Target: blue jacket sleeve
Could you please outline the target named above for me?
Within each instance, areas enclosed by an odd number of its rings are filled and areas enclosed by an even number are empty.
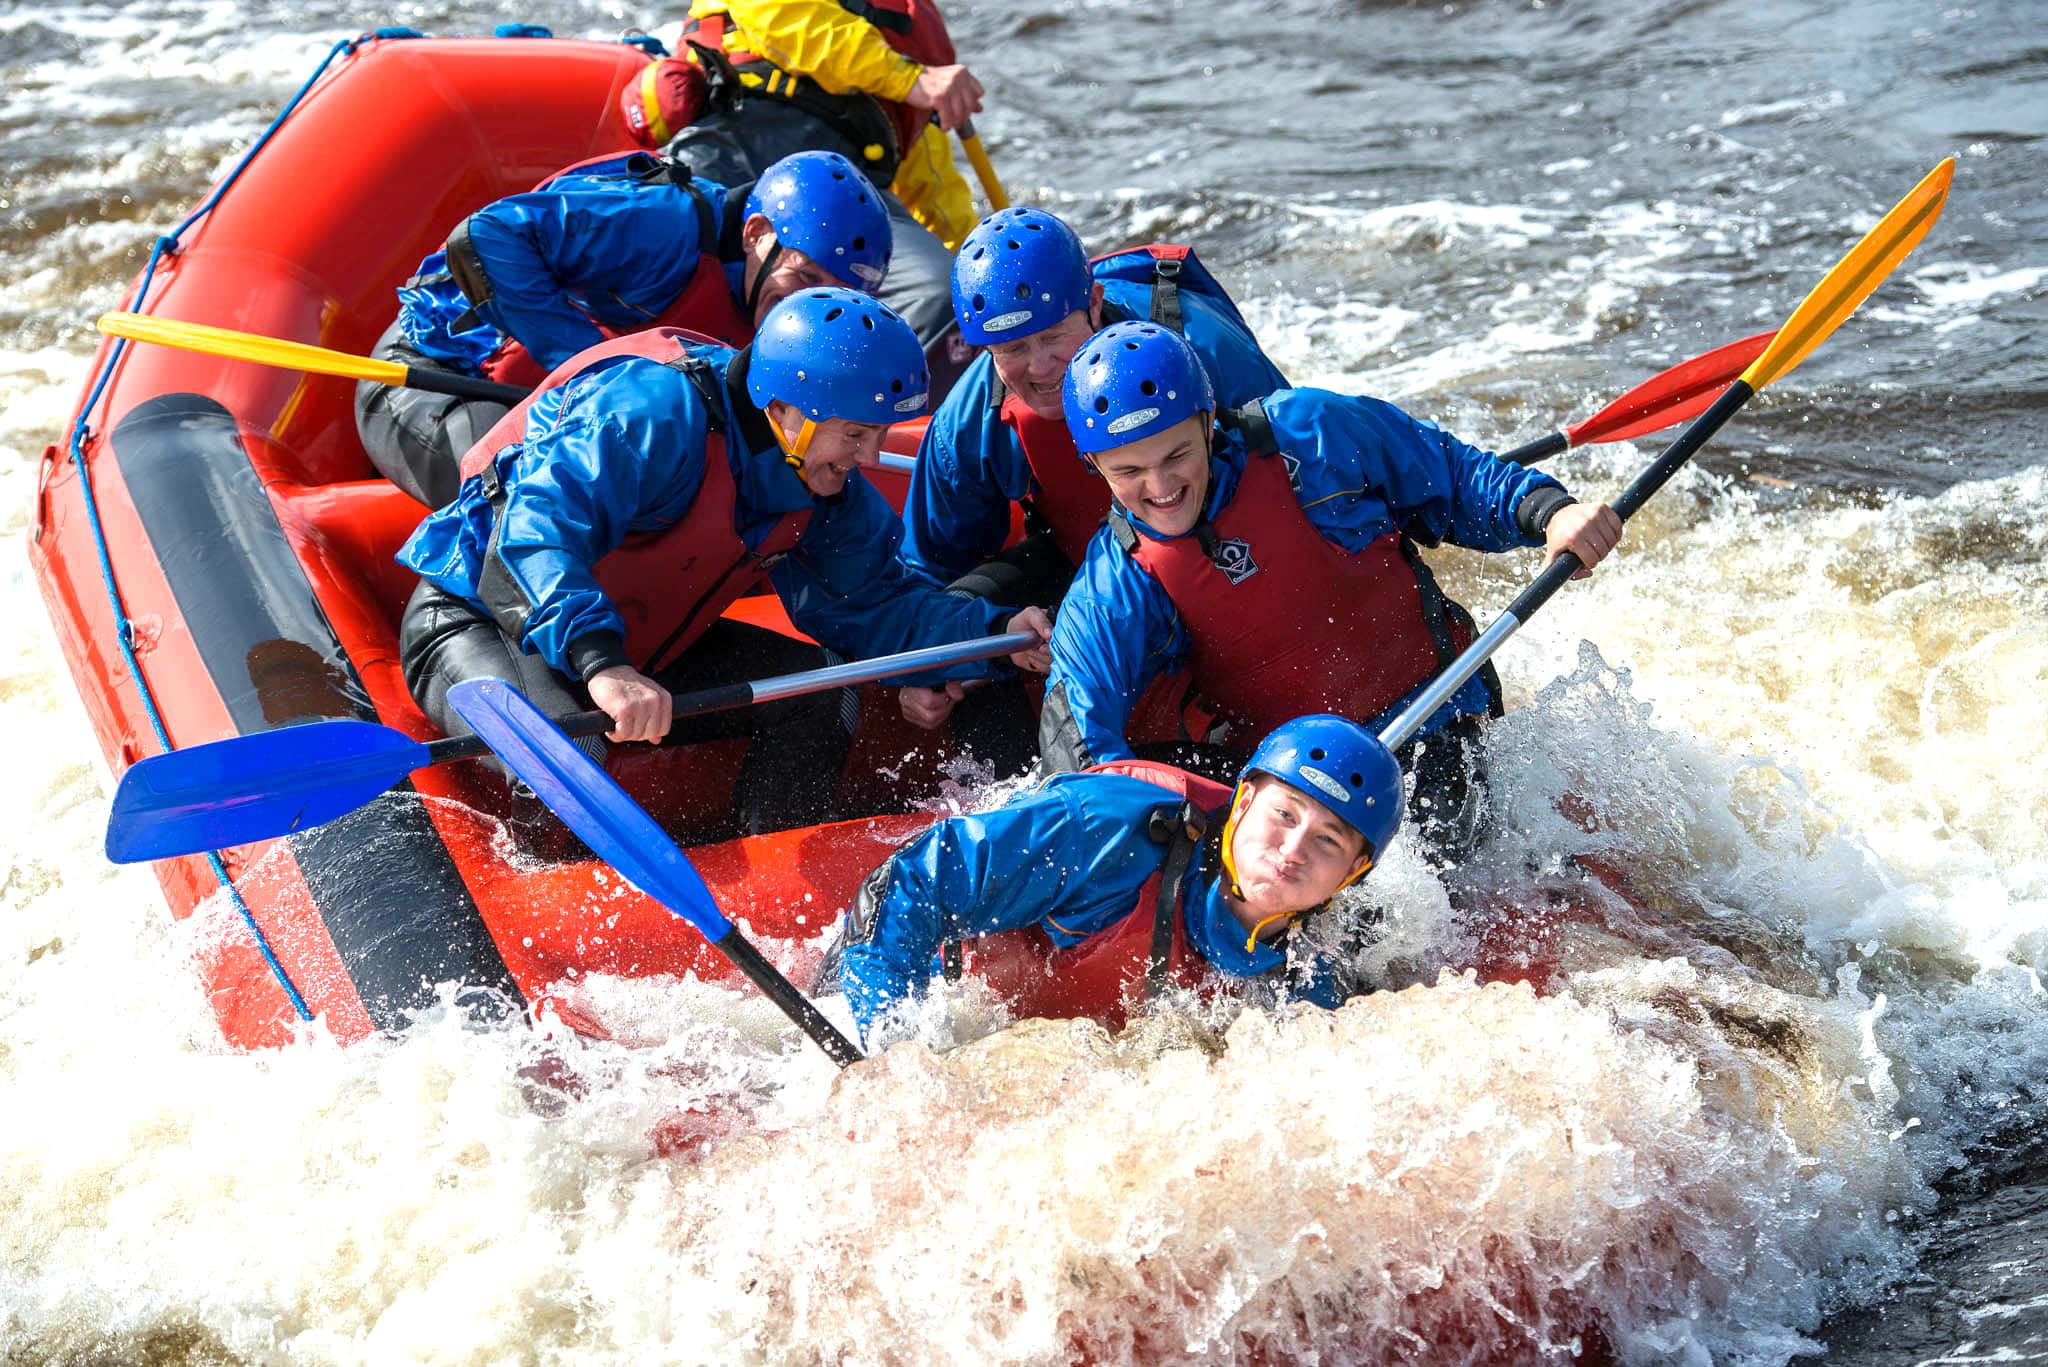
[[[521,343],[548,370],[603,339],[592,314],[617,326],[632,321],[648,323],[686,286],[700,259],[696,216],[687,192],[666,182],[646,183],[616,176],[586,179],[569,176],[545,189],[496,201],[468,219],[469,240],[491,284],[492,297],[477,307],[478,316]]]
[[[1124,734],[1134,705],[1155,677],[1180,667],[1188,654],[1189,636],[1164,589],[1118,547],[1108,527],[1098,530],[1055,619],[1047,704],[1041,716],[1041,749],[1053,769],[1079,768],[1133,755]]]
[[[866,658],[934,645],[963,641],[996,633],[1013,611],[982,600],[952,595],[912,571],[901,556],[902,523],[883,497],[856,472],[838,497],[820,501],[793,552],[770,572],[770,579],[795,625],[819,642],[849,658]],[[991,677],[999,668],[993,661],[977,661],[887,681],[894,684]]]
[[[1300,456],[1298,492],[1304,509],[1330,539],[1353,550],[1398,527],[1427,533],[1422,540],[1447,541],[1484,552],[1541,544],[1540,529],[1526,529],[1515,516],[1524,499],[1539,489],[1564,490],[1557,480],[1534,469],[1521,467],[1462,442],[1428,421],[1417,419],[1381,399],[1296,388],[1267,397],[1265,408],[1281,451]]]
[[[1099,776],[1062,776],[992,812],[944,819],[894,857],[870,924],[850,936],[841,959],[841,981],[864,1037],[876,1020],[928,982],[933,958],[943,942],[1033,925],[1051,917],[1076,940],[1130,912],[1137,891],[1163,861],[1165,848],[1147,835],[1143,815],[1162,804],[1160,791],[1131,788],[1140,781]]]
[[[651,361],[628,359],[577,378],[562,389],[560,404],[542,416],[530,417],[524,442],[500,458],[506,497],[496,532],[495,555],[528,604],[518,633],[523,647],[540,654],[555,669],[574,676],[569,646],[592,632],[624,633],[624,621],[595,580],[593,567],[632,531],[661,529],[681,519],[696,496],[703,476],[705,419],[700,398],[681,372]]]
[[[942,585],[952,581],[1000,551],[1009,533],[1011,501],[1029,488],[1004,466],[1024,467],[1022,451],[990,402],[994,375],[992,361],[985,355],[977,358],[931,419],[920,447],[903,513],[905,557],[916,571]]]

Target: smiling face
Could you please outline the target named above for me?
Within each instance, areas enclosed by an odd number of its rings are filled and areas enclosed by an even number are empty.
[[[840,493],[854,468],[872,468],[878,465],[882,442],[889,428],[885,425],[860,423],[834,418],[814,423],[808,445],[802,450],[799,474],[809,491],[821,497],[830,497]],[[793,451],[801,437],[804,419],[798,408],[779,400],[770,400],[765,413],[783,436],[784,451]]]
[[[757,280],[761,280],[760,291],[755,301],[753,322],[758,326],[777,302],[806,288],[838,286],[856,287],[850,282],[842,280],[801,252],[789,247],[774,257],[773,267],[766,265],[777,243],[775,231],[767,216],[757,214],[747,219],[742,228],[742,241],[746,262],[743,280],[743,295],[754,290]]]
[[[1165,430],[1100,454],[1091,462],[1108,483],[1114,500],[1163,536],[1181,535],[1193,529],[1200,518],[1209,486],[1208,414],[1197,414]]]
[[[1368,861],[1364,837],[1322,803],[1269,774],[1254,774],[1239,790],[1233,809],[1231,858],[1241,896],[1230,899],[1232,912],[1248,931],[1263,920],[1311,910],[1331,899]],[[1285,921],[1274,921],[1265,934],[1278,934]]]
[[[1099,326],[1103,287],[1098,283],[1091,287],[1089,308],[1071,312],[1054,325],[1022,338],[991,345],[987,350],[1002,383],[1039,417],[1054,421],[1063,421],[1062,385],[1068,364]]]

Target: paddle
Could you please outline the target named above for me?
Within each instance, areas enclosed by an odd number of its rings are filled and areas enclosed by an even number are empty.
[[[1611,506],[1625,522],[1754,394],[1791,371],[1828,337],[1895,268],[1932,227],[1944,207],[1955,164],[1952,157],[1939,164],[1839,261],[1806,297],[1764,350],[1699,418],[1626,488]],[[1576,555],[1567,551],[1545,568],[1467,649],[1379,735],[1390,751],[1407,742],[1513,633],[1583,566]]]
[[[1764,332],[1723,346],[1675,365],[1628,391],[1593,416],[1503,454],[1502,458],[1527,467],[1578,446],[1618,441],[1655,432],[1699,414],[1763,352],[1776,333]]]
[[[111,336],[312,373],[379,382],[388,385],[515,405],[528,396],[531,390],[429,367],[416,367],[208,325],[124,312],[102,314],[97,329]]]
[[[989,203],[992,212],[1009,207],[1010,201],[970,118],[958,126],[956,133]]]
[[[500,758],[594,851],[636,887],[693,926],[836,1063],[843,1067],[864,1057],[725,917],[689,859],[636,802],[524,696],[502,680],[470,679],[452,687],[448,701]]]
[[[316,826],[368,803],[418,768],[489,753],[490,747],[476,736],[422,742],[392,728],[361,720],[325,719],[173,750],[137,761],[120,777],[110,815],[104,846],[110,862],[127,863],[192,854],[278,837]],[[674,718],[683,718],[1021,651],[1039,643],[1037,633],[1020,631],[673,696]],[[559,719],[567,735],[598,735],[614,725],[606,713],[592,710]]]

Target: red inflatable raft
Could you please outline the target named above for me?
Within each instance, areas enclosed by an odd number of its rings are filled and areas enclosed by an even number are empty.
[[[424,510],[371,471],[355,437],[350,382],[158,347],[101,348],[104,389],[80,404],[88,425],[76,455],[52,446],[41,463],[31,554],[59,640],[114,773],[163,748],[121,646],[124,632],[171,747],[181,747],[320,717],[361,717],[431,739],[399,673],[395,623],[414,582],[391,558]],[[395,288],[465,215],[576,160],[632,146],[615,95],[648,59],[629,45],[549,40],[371,39],[348,47],[158,263],[127,309],[366,354],[395,312]],[[204,856],[162,861],[156,867],[174,914],[187,917],[210,897],[239,895],[307,1007],[343,1039],[398,1026],[452,980],[528,1005],[584,973],[724,975],[724,962],[687,927],[595,862],[550,864],[516,853],[501,818],[521,815],[503,786],[472,763],[437,767],[352,815],[284,840],[223,852],[220,876]],[[801,979],[808,940],[830,925],[866,873],[925,818],[909,815],[700,846],[696,861],[724,909]],[[251,935],[221,936],[201,967],[226,1038],[247,1048],[289,1039],[296,1008]],[[728,807],[737,745],[639,751],[622,762],[621,780],[679,827]],[[849,772],[899,766],[905,739],[872,704]],[[735,610],[788,628],[771,598]],[[881,472],[877,482],[900,504],[905,476]],[[102,525],[115,608],[95,545]],[[914,450],[915,430],[891,444]]]

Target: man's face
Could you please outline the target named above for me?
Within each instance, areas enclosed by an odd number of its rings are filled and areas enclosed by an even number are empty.
[[[1062,386],[1067,366],[1086,341],[1098,329],[1102,286],[1092,286],[1089,307],[1073,311],[1051,327],[1018,339],[991,345],[988,349],[999,378],[1007,388],[1041,418],[1054,421],[1063,420]]]
[[[1170,428],[1095,456],[1092,463],[1108,483],[1114,500],[1163,535],[1178,535],[1193,530],[1201,515],[1209,485],[1208,414],[1196,414]]]
[[[887,425],[858,423],[836,418],[815,422],[809,444],[801,457],[800,477],[813,494],[828,498],[841,492],[852,469],[876,467]],[[783,433],[786,447],[793,447],[801,434],[803,417],[798,408],[775,399],[768,404],[767,415]]]
[[[1255,774],[1239,793],[1231,851],[1243,904],[1233,909],[1247,930],[1264,918],[1308,911],[1328,901],[1362,867],[1366,857],[1364,837],[1321,802],[1269,775]]]
[[[766,263],[776,244],[774,228],[765,215],[754,215],[743,224],[742,239],[746,260],[742,293],[754,290],[756,280],[766,271],[755,305],[753,323],[758,326],[777,302],[806,288],[837,286],[858,287],[839,278],[804,254],[791,248],[784,249],[769,268]]]

